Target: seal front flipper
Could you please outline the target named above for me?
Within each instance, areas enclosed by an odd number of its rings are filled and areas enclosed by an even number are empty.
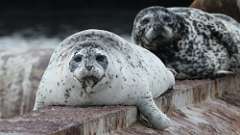
[[[184,73],[180,72],[181,73],[177,72],[174,68],[167,67],[168,70],[173,74],[176,79],[181,80],[185,79],[189,79],[192,78],[188,75]]]
[[[44,102],[42,101],[36,101],[33,108],[33,111],[36,111],[43,107],[44,107]]]
[[[173,77],[176,77],[178,73],[174,68],[168,68],[170,67],[166,68],[171,72],[173,72],[171,73],[175,76]]]
[[[137,106],[140,111],[147,119],[152,125],[154,129],[155,128],[158,129],[163,130],[167,128],[171,125],[171,121],[166,114],[163,113],[157,106],[154,102],[153,98],[150,92],[148,93],[140,98],[139,97],[139,101],[137,105]]]
[[[229,75],[233,75],[234,73],[235,72],[224,70],[220,70],[215,73],[215,74],[217,77],[222,76]]]
[[[176,79],[180,80],[187,79],[191,79],[192,77],[184,73],[180,72],[181,73],[177,73],[175,77]]]
[[[191,77],[184,73],[179,73],[173,68],[168,68],[170,67],[166,68],[171,72],[172,72],[172,73],[176,79],[182,80],[185,79],[190,79]]]

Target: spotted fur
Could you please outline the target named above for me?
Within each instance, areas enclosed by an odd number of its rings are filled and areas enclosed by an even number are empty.
[[[135,19],[132,32],[132,38],[134,42],[148,49],[154,53],[165,63],[167,67],[174,69],[177,72],[176,79],[187,79],[200,78],[215,77],[222,74],[235,72],[239,72],[240,62],[239,54],[240,46],[240,24],[230,17],[222,14],[210,14],[197,9],[189,8],[166,8],[157,6],[146,8],[139,12]]]
[[[44,74],[37,93],[34,110],[36,110],[49,105],[68,105],[75,106],[98,105],[136,105],[142,113],[152,124],[154,128],[163,129],[170,125],[170,119],[165,114],[160,111],[152,99],[159,96],[173,86],[175,82],[173,75],[155,55],[143,48],[132,44],[112,33],[106,31],[96,30],[86,30],[73,35],[64,40],[54,52],[50,60],[50,62]]]

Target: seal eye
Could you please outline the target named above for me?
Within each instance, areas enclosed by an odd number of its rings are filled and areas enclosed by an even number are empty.
[[[74,61],[77,62],[81,62],[82,60],[82,55],[78,55],[74,57]]]
[[[168,16],[164,16],[163,18],[164,22],[171,22],[171,18]]]
[[[95,58],[99,65],[100,64],[103,68],[104,69],[106,70],[108,65],[108,61],[106,56],[104,55],[96,55],[96,57]]]
[[[104,61],[106,57],[103,55],[98,55],[97,54],[96,59],[98,62],[103,62]]]
[[[150,22],[149,18],[145,18],[141,21],[141,25],[142,23],[143,25],[149,23]]]

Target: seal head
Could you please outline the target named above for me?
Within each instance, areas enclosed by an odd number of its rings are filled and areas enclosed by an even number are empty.
[[[141,45],[146,48],[150,50],[157,50],[157,47],[162,46],[170,45],[172,43],[173,39],[178,39],[179,37],[179,29],[184,20],[179,16],[171,12],[167,9],[162,7],[156,6],[152,7],[151,7],[144,9],[138,13],[134,21],[134,24],[132,34],[133,39],[136,43]]]
[[[84,91],[89,94],[94,93],[93,88],[93,87],[97,85],[97,83],[101,81],[105,75],[108,65],[108,58],[104,51],[98,46],[97,47],[96,43],[85,43],[80,46],[83,48],[75,49],[76,50],[69,63],[69,69],[70,71],[73,75],[74,79],[78,80],[81,84]]]

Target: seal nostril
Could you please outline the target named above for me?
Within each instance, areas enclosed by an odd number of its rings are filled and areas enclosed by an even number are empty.
[[[88,71],[91,71],[93,68],[93,66],[87,65],[89,66],[85,66]]]
[[[164,25],[158,24],[156,25],[154,25],[153,28],[154,30],[159,32],[164,31]]]

